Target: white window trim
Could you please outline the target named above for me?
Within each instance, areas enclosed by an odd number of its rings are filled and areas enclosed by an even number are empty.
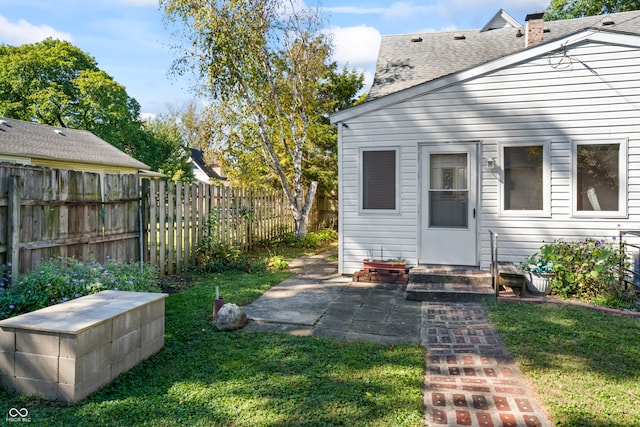
[[[581,218],[628,218],[628,167],[629,163],[628,156],[628,139],[616,139],[614,140],[572,141],[571,150],[571,189],[572,217]],[[578,211],[577,206],[577,162],[578,158],[577,153],[577,145],[609,145],[611,144],[619,144],[620,148],[619,153],[619,177],[620,177],[618,197],[619,203],[619,209],[616,211]]]
[[[498,142],[498,164],[494,166],[500,170],[500,179],[498,203],[498,212],[500,216],[507,217],[551,217],[551,145],[551,141],[547,140],[541,141],[529,140],[526,142]],[[528,147],[531,146],[543,146],[543,209],[539,210],[510,210],[504,209],[504,200],[505,192],[504,187],[505,181],[504,160],[504,148],[511,147]]]
[[[376,146],[374,147],[359,147],[358,156],[358,212],[362,215],[377,215],[400,214],[400,164],[401,146]],[[396,173],[395,182],[395,209],[363,209],[363,152],[367,151],[395,151],[395,175]]]

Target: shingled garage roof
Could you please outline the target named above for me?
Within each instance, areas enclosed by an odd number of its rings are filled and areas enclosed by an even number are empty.
[[[366,99],[371,100],[451,74],[474,67],[525,49],[524,36],[518,37],[518,30],[523,35],[525,28],[505,27],[485,31],[475,30],[436,32],[383,36],[379,52],[373,84]],[[553,41],[588,28],[632,34],[640,34],[640,11],[634,11],[566,20],[545,22],[544,42]]]
[[[123,167],[141,169],[150,169],[147,165],[137,160],[88,131],[55,127],[8,118],[0,118],[0,155],[7,155],[41,159],[93,164],[117,167]]]

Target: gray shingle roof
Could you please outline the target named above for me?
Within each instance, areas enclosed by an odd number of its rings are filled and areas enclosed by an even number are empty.
[[[214,169],[214,167],[218,167],[218,165],[210,165],[206,163],[204,159],[204,155],[203,151],[196,149],[192,148],[188,148],[190,155],[192,159],[204,172],[209,178],[217,179],[222,180],[227,180],[227,177],[223,174],[218,174]]]
[[[85,163],[108,166],[142,169],[150,169],[147,165],[137,160],[88,131],[55,127],[8,118],[0,118],[0,155],[7,155],[41,159]]]
[[[366,99],[371,100],[426,82],[457,72],[471,68],[525,49],[524,37],[516,37],[518,29],[511,27],[506,27],[483,32],[479,30],[451,31],[432,33],[423,33],[383,36],[379,52],[373,84]],[[591,28],[600,30],[636,34],[640,34],[640,11],[633,11],[567,20],[545,22],[544,42],[551,41]],[[614,25],[601,25],[606,20],[613,20]],[[465,36],[457,40],[456,36]]]

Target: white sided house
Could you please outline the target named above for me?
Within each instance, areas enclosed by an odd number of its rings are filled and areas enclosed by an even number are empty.
[[[348,275],[360,269],[364,258],[404,258],[409,265],[426,264],[466,265],[488,269],[491,257],[490,229],[500,235],[499,260],[518,262],[537,251],[543,243],[559,238],[570,240],[586,237],[613,238],[620,228],[640,230],[640,11],[544,23],[541,14],[529,15],[524,26],[500,10],[482,30],[384,36],[382,40],[374,82],[366,102],[331,116],[339,131],[339,271]]]

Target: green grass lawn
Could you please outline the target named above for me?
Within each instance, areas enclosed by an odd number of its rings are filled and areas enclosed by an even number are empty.
[[[640,426],[640,319],[609,314],[581,307],[522,303],[500,303],[488,305],[488,313],[528,382],[558,426],[592,427],[597,426],[609,427]]]
[[[72,405],[47,402],[35,397],[15,397],[0,389],[0,425],[4,422],[10,408],[28,408],[33,426],[276,426],[281,425],[422,426],[422,391],[424,351],[420,346],[387,346],[271,333],[219,332],[210,322],[216,284],[227,302],[245,305],[276,283],[289,276],[288,272],[274,273],[226,273],[200,278],[181,292],[170,295],[166,300],[166,341],[162,351],[79,403]]]

